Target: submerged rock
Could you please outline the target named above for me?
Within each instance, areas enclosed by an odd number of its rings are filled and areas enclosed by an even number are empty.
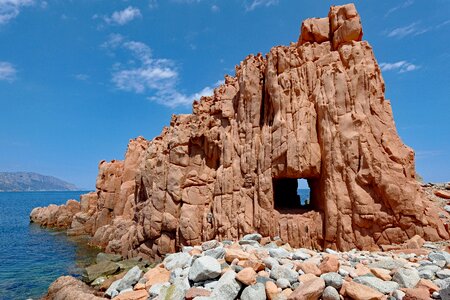
[[[96,264],[90,266],[85,268],[85,273],[83,277],[86,282],[91,282],[95,280],[97,278],[103,276],[111,275],[117,272],[120,268],[118,264],[114,262],[107,261],[103,261],[103,262]]]

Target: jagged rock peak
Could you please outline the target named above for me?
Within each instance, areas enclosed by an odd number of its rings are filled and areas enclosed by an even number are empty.
[[[313,18],[305,20],[302,24],[301,29],[301,34],[298,41],[298,45],[302,45],[306,43],[322,43],[327,41],[331,42],[333,49],[337,50],[341,44],[352,41],[361,41],[363,34],[360,17],[353,3],[340,6],[331,6],[328,17],[322,18]]]

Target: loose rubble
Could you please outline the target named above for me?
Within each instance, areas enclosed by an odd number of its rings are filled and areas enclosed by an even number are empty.
[[[132,259],[134,266],[126,270],[119,267],[133,265],[129,260],[119,260],[117,256],[100,253],[96,264],[87,268],[84,279],[91,287],[79,282],[80,292],[89,294],[92,299],[109,298],[120,300],[177,300],[187,299],[204,300],[208,299],[227,300],[241,299],[245,300],[322,299],[327,300],[352,299],[449,299],[450,291],[450,256],[447,243],[425,243],[415,236],[397,248],[404,248],[385,252],[356,251],[338,252],[328,249],[322,252],[302,248],[294,249],[287,243],[282,243],[278,238],[250,239],[247,236],[236,242],[211,240],[197,246],[183,247],[180,252],[167,255],[160,263],[153,265],[139,259]],[[67,294],[59,278],[49,290]],[[424,246],[407,249],[405,245],[414,245],[410,240],[417,241]],[[61,277],[70,278],[69,291],[73,294],[75,278]],[[111,274],[112,264],[118,265],[116,274]],[[216,256],[209,255],[217,250],[224,255]],[[96,274],[97,278],[93,278],[93,269],[97,270]],[[250,243],[243,242],[250,240],[254,242]]]

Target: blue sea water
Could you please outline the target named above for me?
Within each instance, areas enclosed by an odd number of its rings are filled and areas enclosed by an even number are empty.
[[[305,205],[305,201],[310,199],[310,189],[298,189],[296,194],[300,196],[300,199],[301,205]]]
[[[87,246],[83,238],[69,238],[64,231],[45,229],[38,225],[29,223],[29,214],[34,207],[45,206],[52,204],[63,204],[69,199],[78,199],[82,192],[0,192],[0,300],[13,299],[37,299],[44,295],[49,285],[58,277],[64,275],[80,276],[82,267],[92,262],[98,252],[97,249]]]
[[[68,237],[64,231],[41,228],[39,225],[29,223],[29,214],[33,208],[53,204],[63,204],[69,199],[78,199],[83,192],[1,192],[0,196],[0,300],[13,299],[37,299],[44,295],[49,285],[59,276],[66,275],[80,276],[83,267],[93,262],[99,250],[88,246],[83,238]],[[309,199],[309,189],[298,189],[302,204],[304,204],[305,199]]]

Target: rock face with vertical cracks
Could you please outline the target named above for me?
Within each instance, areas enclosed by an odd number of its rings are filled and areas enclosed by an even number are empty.
[[[437,215],[437,209],[427,199],[415,179],[414,152],[402,143],[396,131],[390,104],[384,97],[384,82],[370,46],[363,38],[360,18],[353,4],[331,7],[328,17],[303,21],[299,42],[272,48],[266,56],[250,55],[236,67],[236,76],[226,76],[224,84],[214,90],[214,95],[193,103],[193,114],[173,116],[169,127],[164,128],[161,135],[150,141],[140,138],[130,141],[124,161],[100,162],[96,192],[82,196],[80,210],[73,217],[68,233],[93,235],[92,243],[126,256],[142,256],[154,259],[175,251],[182,245],[192,245],[213,239],[236,239],[255,231],[265,236],[278,236],[295,247],[350,249],[375,249],[384,244],[400,243],[417,234],[431,241],[449,238],[448,231]],[[298,178],[307,178],[311,189],[311,201],[308,207],[301,207],[296,192]],[[45,211],[40,210],[38,218],[30,217],[40,223],[45,218]]]

